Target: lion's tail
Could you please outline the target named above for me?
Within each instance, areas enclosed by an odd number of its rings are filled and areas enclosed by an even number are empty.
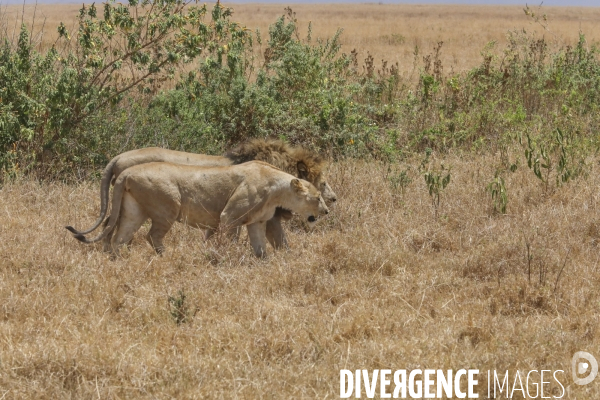
[[[98,228],[103,221],[105,219],[108,207],[109,190],[111,181],[113,177],[113,168],[119,157],[120,156],[116,156],[110,161],[104,170],[101,181],[100,190],[100,194],[101,206],[100,215],[96,221],[93,226],[86,230],[82,231],[77,230],[71,226],[66,226],[66,229],[73,233],[75,237],[81,240],[79,237],[83,235],[87,234],[93,231]]]
[[[74,233],[74,238],[84,243],[94,243],[103,239],[114,229],[119,218],[122,200],[125,189],[125,186],[127,174],[123,172],[116,181],[113,192],[112,209],[108,222],[101,234],[91,239],[86,238],[83,233]]]

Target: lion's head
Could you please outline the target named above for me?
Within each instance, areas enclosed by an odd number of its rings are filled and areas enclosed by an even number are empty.
[[[335,193],[327,182],[326,171],[328,164],[325,159],[316,153],[299,146],[292,147],[281,140],[273,139],[251,139],[237,146],[229,151],[226,155],[235,164],[239,164],[247,161],[256,160],[264,161],[277,167],[299,178],[304,179],[312,184],[320,191],[322,196],[326,203],[330,204],[336,201],[337,197]]]
[[[314,224],[318,216],[330,213],[320,193],[309,181],[301,179],[293,179],[290,184],[294,194],[294,205],[295,211],[307,221],[311,228]]]

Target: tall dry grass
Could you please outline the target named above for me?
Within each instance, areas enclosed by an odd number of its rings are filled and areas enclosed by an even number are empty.
[[[544,34],[550,42],[571,44],[577,42],[579,32],[585,33],[590,44],[600,44],[600,7],[530,7],[540,16],[546,14],[548,18],[548,30],[523,13],[523,6],[420,5],[410,4],[292,4],[302,37],[306,35],[309,22],[312,23],[313,38],[330,38],[339,27],[345,29],[341,39],[343,52],[349,53],[356,48],[361,62],[369,53],[374,57],[377,68],[384,59],[390,64],[398,63],[401,74],[409,75],[414,67],[415,47],[419,48],[418,62],[424,54],[429,54],[438,42],[443,41],[441,60],[446,68],[446,73],[463,71],[480,65],[482,59],[481,52],[489,42],[495,41],[498,55],[507,45],[507,31],[524,29]],[[76,17],[81,4],[37,5],[0,6],[0,21],[5,20],[8,37],[17,37],[21,21],[31,26],[40,50],[47,50],[55,41],[57,36],[56,27],[63,21],[71,32],[76,28]],[[234,8],[234,19],[252,30],[259,29],[263,38],[268,38],[268,29],[284,12],[285,4],[237,4],[223,1],[223,5]],[[266,45],[256,47],[257,55],[261,58]]]
[[[407,160],[391,168],[408,169],[409,183],[402,192],[391,189],[387,165],[363,161],[344,161],[331,165],[330,182],[340,198],[332,212],[310,233],[288,225],[291,248],[259,261],[251,255],[249,243],[203,242],[201,232],[179,225],[167,236],[167,254],[157,258],[143,238],[146,228],[141,229],[124,258],[112,262],[98,247],[80,244],[63,227],[69,223],[84,228],[98,215],[97,183],[70,185],[21,181],[6,185],[0,191],[0,398],[338,398],[340,369],[480,369],[479,398],[485,398],[487,369],[527,371],[534,369],[565,370],[560,377],[567,390],[566,399],[596,399],[600,393],[597,383],[582,387],[572,384],[569,361],[575,351],[586,350],[599,355],[600,272],[598,268],[600,231],[598,159],[590,164],[590,176],[546,193],[525,165],[506,177],[509,196],[508,215],[495,215],[485,186],[493,179],[496,156],[470,156],[457,154],[435,159],[452,166],[452,181],[442,195],[438,219],[419,169],[420,159]],[[560,388],[553,386],[553,395],[560,396]]]
[[[365,161],[344,161],[331,165],[330,182],[340,198],[331,214],[309,234],[293,224],[287,227],[292,249],[275,253],[265,261],[253,258],[248,242],[203,241],[201,232],[179,225],[167,236],[167,254],[155,257],[140,231],[122,260],[112,261],[98,247],[81,245],[63,227],[68,224],[84,228],[98,216],[97,184],[86,182],[76,185],[19,180],[0,188],[0,398],[338,398],[340,369],[478,368],[481,372],[479,392],[484,399],[487,369],[502,371],[563,370],[568,399],[596,399],[600,392],[596,383],[580,388],[570,381],[570,360],[575,351],[585,350],[600,356],[598,247],[600,236],[598,159],[589,160],[589,177],[546,192],[532,172],[523,165],[505,177],[509,195],[507,215],[494,214],[490,194],[485,188],[492,180],[500,156],[452,154],[434,159],[452,167],[452,176],[436,214],[419,168],[421,159],[409,159],[393,166]],[[340,10],[338,5],[293,6],[304,33],[309,19],[313,21],[313,36],[331,36],[338,26],[345,28],[344,49],[400,63],[403,73],[410,73],[415,45],[428,50],[441,39],[445,42],[442,52],[444,66],[461,70],[479,64],[481,48],[490,40],[503,41],[508,28],[540,29],[516,7],[488,7],[357,5]],[[598,42],[597,9],[547,8],[553,32],[570,40],[581,28],[591,43]],[[50,27],[75,16],[78,5],[37,7],[36,22],[46,18],[44,30],[32,29],[41,47],[54,41]],[[283,5],[234,5],[239,21],[263,30],[283,12]],[[20,24],[20,7],[2,7],[7,27]],[[390,175],[407,170],[404,190],[391,188]],[[26,9],[23,22],[34,21]]]

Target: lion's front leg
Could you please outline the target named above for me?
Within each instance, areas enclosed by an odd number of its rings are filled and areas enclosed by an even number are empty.
[[[173,223],[167,220],[155,219],[152,222],[151,228],[147,234],[146,239],[151,245],[158,254],[164,253],[165,249],[163,239],[170,229]]]
[[[267,243],[266,236],[266,222],[258,222],[251,224],[247,225],[247,228],[250,242],[254,250],[254,254],[258,257],[264,257],[267,255],[266,248]]]
[[[284,248],[288,248],[288,243],[282,226],[281,217],[276,213],[271,219],[266,222],[266,237],[271,245],[276,249]]]
[[[205,239],[206,241],[210,239],[216,233],[216,229],[214,228],[207,228],[205,232]]]

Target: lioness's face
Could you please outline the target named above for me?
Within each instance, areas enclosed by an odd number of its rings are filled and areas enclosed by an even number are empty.
[[[319,191],[310,183],[306,181],[297,179],[294,179],[290,182],[296,196],[296,199],[293,211],[301,215],[308,223],[312,227],[320,215],[329,213],[327,206]]]

